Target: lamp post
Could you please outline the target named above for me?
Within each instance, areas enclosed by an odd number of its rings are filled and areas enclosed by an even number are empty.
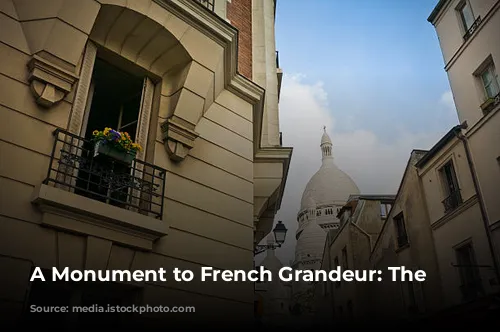
[[[273,230],[275,243],[271,244],[260,245],[256,245],[255,249],[254,250],[254,255],[257,255],[269,249],[273,249],[280,248],[285,241],[286,237],[287,229],[280,219]]]

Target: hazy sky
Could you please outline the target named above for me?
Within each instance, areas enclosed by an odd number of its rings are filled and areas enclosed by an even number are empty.
[[[294,258],[296,218],[302,193],[311,176],[318,170],[321,162],[320,139],[325,124],[333,142],[333,152],[336,164],[351,176],[363,194],[395,194],[412,148],[428,149],[445,133],[458,122],[435,29],[426,20],[438,0],[354,0],[350,1],[328,0],[280,0],[277,5],[276,38],[280,64],[285,73],[283,81],[280,105],[280,123],[284,145],[295,147],[282,206],[275,220],[283,220],[289,230],[286,243],[277,253],[285,265]]]

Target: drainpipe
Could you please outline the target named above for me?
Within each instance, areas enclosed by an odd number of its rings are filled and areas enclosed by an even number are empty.
[[[479,204],[482,218],[485,229],[489,247],[492,255],[493,264],[497,280],[497,285],[500,285],[500,270],[494,245],[492,238],[491,231],[489,225],[489,220],[487,215],[486,210],[481,191],[480,190],[477,175],[468,144],[467,139],[460,129],[467,129],[467,124],[463,122],[459,130],[455,131],[456,137],[461,140],[464,146],[465,151],[467,160],[471,174],[475,190],[478,197]]]

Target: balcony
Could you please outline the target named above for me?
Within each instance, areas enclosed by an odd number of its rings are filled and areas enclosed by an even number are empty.
[[[463,37],[464,41],[467,41],[473,34],[477,29],[479,26],[481,22],[481,17],[479,16],[474,22],[471,26],[466,32]]]
[[[213,12],[214,12],[215,7],[214,2],[215,4],[215,0],[195,0],[196,2],[200,4],[204,7]]]
[[[54,141],[46,178],[38,189],[33,202],[38,205],[44,214],[42,224],[79,233],[105,238],[131,246],[151,250],[153,241],[167,234],[167,225],[161,220],[164,210],[164,201],[166,170],[135,158],[125,161],[100,153],[95,147],[94,142],[57,128],[54,133]]]
[[[450,212],[456,209],[459,205],[463,203],[463,200],[461,194],[459,190],[457,190],[453,192],[448,196],[442,202],[444,206],[445,214]]]

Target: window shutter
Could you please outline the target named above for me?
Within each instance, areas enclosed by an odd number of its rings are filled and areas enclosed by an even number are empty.
[[[143,86],[143,90],[141,98],[141,106],[138,117],[138,122],[136,134],[134,141],[139,144],[144,149],[136,154],[136,160],[145,161],[145,155],[146,157],[148,135],[150,123],[152,106],[153,102],[154,84],[150,78],[145,77]],[[134,166],[131,171],[134,181],[138,181],[145,180],[145,177],[151,177],[147,174],[152,174],[152,170],[144,170],[144,164],[140,163],[134,163]],[[141,193],[139,189],[134,189],[131,194],[132,196],[132,204],[135,206],[140,206],[141,195],[147,195],[147,193]],[[148,197],[145,201],[151,201],[152,197]]]

